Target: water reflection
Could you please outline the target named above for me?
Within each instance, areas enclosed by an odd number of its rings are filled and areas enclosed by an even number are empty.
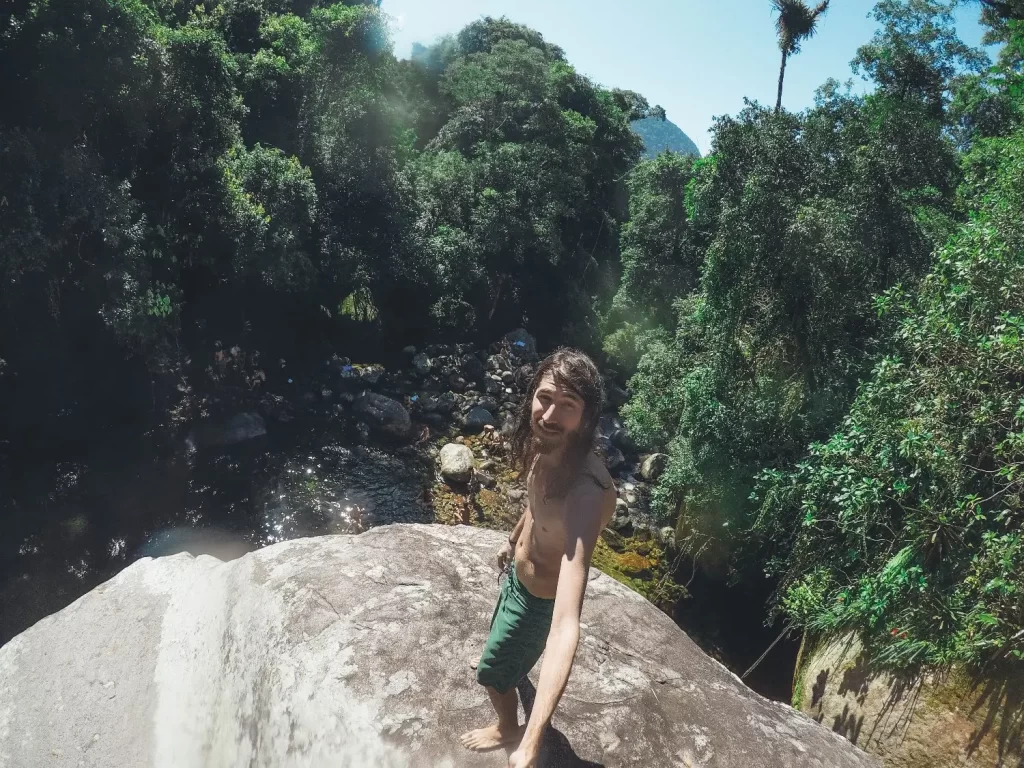
[[[429,463],[412,449],[387,450],[373,446],[353,445],[341,425],[328,423],[302,424],[274,425],[267,434],[227,448],[160,451],[142,441],[124,442],[113,440],[94,447],[89,456],[21,467],[10,460],[3,467],[0,519],[5,529],[0,541],[0,643],[65,605],[140,557],[154,557],[186,552],[229,560],[271,543],[307,536],[359,532],[371,526],[395,522],[430,522],[432,513],[420,500],[432,477]]]

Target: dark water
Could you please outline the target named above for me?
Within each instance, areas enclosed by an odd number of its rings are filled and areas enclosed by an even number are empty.
[[[47,460],[4,457],[0,469],[0,524],[0,645],[44,616],[60,609],[140,557],[188,551],[230,558],[277,541],[312,535],[357,532],[371,526],[395,522],[431,522],[432,512],[422,501],[424,487],[430,484],[432,469],[413,448],[390,449],[359,445],[344,423],[321,417],[267,424],[268,434],[224,449],[190,450],[184,444],[161,448],[141,436],[109,434],[90,445],[87,453],[66,455]]]

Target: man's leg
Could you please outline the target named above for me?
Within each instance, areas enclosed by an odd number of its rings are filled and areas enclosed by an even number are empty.
[[[467,732],[461,738],[462,743],[466,748],[476,751],[491,750],[505,745],[518,744],[522,737],[525,726],[518,723],[518,695],[514,687],[504,694],[490,687],[485,687],[497,715],[497,722],[489,726]]]

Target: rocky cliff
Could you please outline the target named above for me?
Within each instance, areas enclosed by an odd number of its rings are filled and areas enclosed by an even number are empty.
[[[363,533],[288,541],[228,562],[186,555],[138,561],[64,610],[39,622],[0,649],[0,766],[186,767],[191,766],[503,766],[507,754],[471,755],[458,746],[457,734],[490,718],[489,705],[469,666],[483,643],[498,586],[491,560],[502,534],[468,527],[393,525]],[[572,678],[545,744],[543,765],[834,768],[865,768],[876,763],[843,739],[792,709],[760,698],[702,652],[663,613],[619,583],[593,571],[584,612],[582,640]],[[523,683],[524,699],[529,706],[534,685]]]
[[[975,678],[958,668],[898,676],[871,667],[859,641],[851,635],[818,643],[799,672],[796,697],[801,709],[819,722],[872,753],[881,756],[886,768],[1019,768],[1024,765],[1024,670],[1003,670],[989,678]]]

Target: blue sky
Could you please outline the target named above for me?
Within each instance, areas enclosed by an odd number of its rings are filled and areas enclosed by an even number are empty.
[[[628,2],[604,0],[383,0],[382,9],[391,16],[396,55],[407,58],[413,42],[428,44],[440,35],[455,32],[471,21],[485,15],[504,16],[539,30],[548,40],[562,47],[575,68],[605,86],[632,89],[645,95],[651,103],[664,106],[669,116],[707,153],[713,116],[739,112],[745,96],[767,104],[775,104],[779,61],[770,0],[634,0]],[[869,40],[877,26],[867,16],[874,4],[872,0],[835,0],[818,33],[787,66],[784,105],[796,111],[812,104],[815,89],[830,76],[844,81],[853,76],[848,65],[858,46]],[[978,8],[974,3],[958,11],[960,36],[971,45],[979,45],[983,29],[977,24]],[[863,90],[862,80],[856,79],[856,88]]]

